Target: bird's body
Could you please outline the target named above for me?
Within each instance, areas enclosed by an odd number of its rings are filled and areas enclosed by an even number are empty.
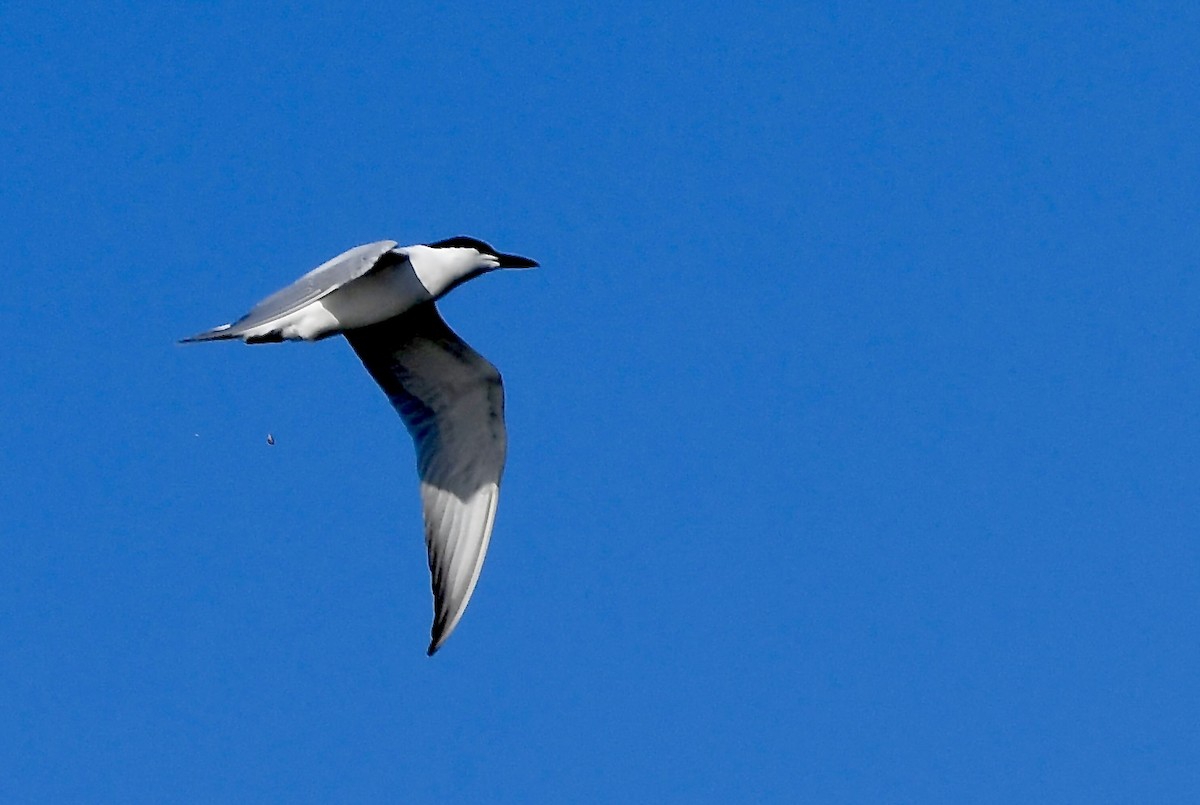
[[[394,241],[381,241],[353,248],[301,277],[298,281],[263,300],[239,320],[192,336],[183,341],[240,340],[251,343],[320,339],[343,334],[407,425],[416,446],[436,616],[429,651],[432,655],[455,628],[473,592],[490,540],[506,450],[502,384],[498,371],[447,327],[432,303],[462,282],[496,269],[535,267],[536,261],[499,253],[481,241],[459,236],[432,244],[398,247]]]

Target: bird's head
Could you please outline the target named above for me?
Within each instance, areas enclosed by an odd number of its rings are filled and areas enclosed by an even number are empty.
[[[501,252],[481,240],[465,236],[459,236],[406,249],[408,256],[422,281],[435,297],[442,295],[463,282],[494,270],[503,269],[521,269],[538,267],[538,263],[531,259]]]
[[[483,241],[465,236],[458,236],[425,245],[431,249],[436,250],[448,260],[470,265],[474,268],[483,271],[508,268],[533,268],[539,265],[536,261],[516,255],[502,253]]]

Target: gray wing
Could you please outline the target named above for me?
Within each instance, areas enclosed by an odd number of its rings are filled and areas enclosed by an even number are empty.
[[[382,258],[398,245],[395,241],[384,240],[355,247],[333,258],[308,273],[292,284],[263,299],[246,314],[235,322],[209,330],[182,340],[187,342],[238,338],[247,331],[288,315],[373,270],[388,264]],[[403,255],[397,254],[397,259],[403,259]]]
[[[377,325],[345,332],[346,338],[402,418],[412,436],[416,450],[435,612],[428,652],[431,656],[447,639],[460,620],[477,583],[491,535],[506,452],[503,389],[500,375],[495,367],[465,343],[446,324],[431,302]]]

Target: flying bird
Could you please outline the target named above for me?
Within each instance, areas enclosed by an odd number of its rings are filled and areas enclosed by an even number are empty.
[[[342,253],[257,304],[242,318],[181,340],[195,342],[239,339],[250,344],[294,340],[315,341],[339,334],[344,336],[401,417],[413,439],[416,452],[435,614],[427,654],[433,655],[458,625],[477,583],[492,532],[506,452],[503,388],[499,371],[448,327],[434,303],[459,284],[494,270],[538,267],[535,260],[499,252],[481,240],[460,236],[436,242],[402,247],[390,240],[361,245]]]

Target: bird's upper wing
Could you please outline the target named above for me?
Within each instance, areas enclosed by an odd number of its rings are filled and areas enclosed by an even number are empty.
[[[371,271],[392,264],[386,257],[391,254],[397,262],[406,259],[403,254],[390,251],[398,245],[395,241],[384,240],[355,247],[331,259],[308,273],[292,284],[263,299],[246,314],[235,322],[193,336],[183,341],[201,341],[237,338],[251,329],[288,315]]]
[[[416,449],[435,613],[428,653],[432,655],[448,637],[461,618],[477,582],[491,536],[506,453],[503,388],[499,371],[458,337],[444,322],[433,303],[424,303],[399,316],[369,327],[345,331],[346,338],[400,415],[413,438]]]

